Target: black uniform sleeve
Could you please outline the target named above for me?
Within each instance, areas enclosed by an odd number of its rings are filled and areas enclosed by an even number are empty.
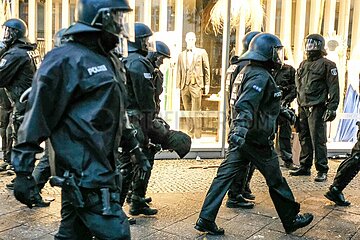
[[[59,57],[55,58],[48,55],[41,64],[40,68],[35,75],[32,85],[32,90],[30,94],[26,112],[24,118],[24,120],[18,132],[18,144],[13,148],[12,157],[12,162],[16,172],[19,172],[31,174],[33,170],[35,161],[35,154],[42,151],[39,145],[43,141],[49,137],[51,132],[58,123],[62,116],[65,110],[76,84],[71,84],[70,79],[77,75],[75,66],[66,65],[66,63],[57,61]]]
[[[288,89],[289,90],[287,96],[285,96],[283,100],[284,100],[285,103],[291,103],[296,97],[296,93],[295,76],[296,72],[294,68],[293,67],[289,65],[288,67],[289,74]]]
[[[140,109],[144,113],[150,113],[150,114],[155,112],[156,108],[154,97],[155,93],[155,88],[153,84],[153,78],[152,74],[142,61],[133,61],[128,69],[128,73],[130,77],[136,101]]]
[[[27,57],[17,55],[15,52],[6,52],[2,57],[0,61],[0,87],[5,87],[12,83],[14,79],[14,77],[20,69],[21,69],[25,62],[31,60]]]
[[[266,87],[268,80],[268,76],[261,74],[255,74],[249,77],[245,76],[243,83],[244,84],[240,89],[238,95],[238,99],[235,104],[235,109],[238,114],[236,118],[232,121],[236,131],[241,132],[241,135],[245,136],[249,128],[251,128],[253,124],[255,114],[259,108],[262,99],[264,95],[264,91]]]
[[[326,64],[326,82],[328,90],[328,95],[329,95],[327,103],[327,109],[331,110],[336,111],[337,108],[340,100],[339,99],[339,86],[338,71],[335,63],[331,62],[330,62]]]

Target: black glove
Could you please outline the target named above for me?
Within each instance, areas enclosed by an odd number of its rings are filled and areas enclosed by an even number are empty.
[[[141,150],[140,148],[135,148],[131,153],[134,157],[135,158],[133,164],[134,162],[134,169],[135,173],[139,174],[140,178],[141,179],[145,179],[146,174],[151,171],[151,165],[148,159],[145,155]]]
[[[245,138],[236,133],[230,133],[228,142],[238,146],[241,147],[243,146],[245,142]]]
[[[14,181],[14,195],[17,200],[26,205],[30,208],[32,208],[35,201],[35,196],[37,193],[37,186],[35,180],[32,175],[21,173],[17,173],[17,175]]]
[[[291,125],[295,124],[296,120],[296,116],[294,111],[288,108],[281,108],[280,112],[280,116],[284,117],[286,119],[290,122]]]
[[[330,121],[330,122],[334,120],[336,117],[336,111],[327,109],[324,114],[323,117],[323,121],[325,122]]]

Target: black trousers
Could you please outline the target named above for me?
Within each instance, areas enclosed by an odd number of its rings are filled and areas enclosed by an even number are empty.
[[[291,144],[292,132],[291,125],[289,121],[279,116],[278,121],[278,131],[279,129],[278,135],[278,139],[281,159],[285,162],[293,163],[292,154],[292,148]]]
[[[39,190],[40,190],[43,188],[50,177],[51,176],[51,172],[49,160],[48,141],[47,142],[46,140],[45,145],[44,155],[42,156],[37,164],[34,169],[32,175],[34,178],[38,186]]]
[[[324,104],[320,104],[310,107],[299,107],[299,138],[301,146],[300,157],[300,163],[301,167],[308,169],[312,168],[313,158],[313,152],[315,152],[315,166],[317,171],[320,172],[327,173],[329,169],[328,165],[327,152],[326,141],[327,143],[326,132],[326,123],[322,119],[326,108]]]
[[[200,217],[214,222],[220,207],[225,196],[237,173],[246,174],[246,169],[251,161],[264,177],[269,188],[269,192],[274,205],[283,225],[289,224],[295,217],[298,213],[301,205],[295,201],[293,194],[281,172],[278,160],[278,156],[273,147],[273,146],[258,147],[246,143],[240,150],[238,146],[230,144],[226,158],[221,164],[218,170],[217,175],[214,179],[208,191],[200,213]]]
[[[58,232],[55,236],[55,239],[60,240],[92,240],[94,235],[98,239],[111,239],[115,240],[130,239],[130,227],[126,216],[119,203],[111,202],[111,209],[114,210],[114,215],[110,216],[105,216],[101,214],[102,204],[99,202],[84,208],[76,208],[72,205],[71,205],[67,195],[62,192],[62,201],[61,216],[62,218]]]
[[[3,153],[3,160],[6,162],[10,163],[11,159],[10,152],[11,154],[12,138],[12,131],[10,118],[12,114],[12,110],[8,110],[1,107],[0,108],[0,134],[2,141],[2,146],[1,150]]]
[[[133,195],[135,195],[141,198],[145,197],[149,180],[151,175],[151,169],[147,172],[144,179],[140,177],[133,163],[132,158],[135,156],[131,156],[128,152],[121,153],[119,158],[120,164],[120,171],[123,177],[121,197],[120,201],[122,205],[125,201],[128,191],[131,190]],[[129,117],[130,121],[137,132],[136,137],[139,142],[143,152],[149,161],[151,166],[153,166],[155,153],[153,153],[149,145],[149,139],[146,132],[147,127],[144,121],[136,117]]]
[[[344,160],[339,166],[332,185],[336,187],[341,191],[345,188],[358,173],[360,170],[360,130],[359,130],[357,135],[358,139],[356,143],[352,149],[351,156]]]

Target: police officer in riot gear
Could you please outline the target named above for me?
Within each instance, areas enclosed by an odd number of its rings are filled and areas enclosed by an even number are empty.
[[[250,181],[255,170],[255,166],[251,163],[250,163],[244,178],[242,174],[237,174],[236,178],[231,185],[228,194],[228,199],[225,205],[230,208],[234,208],[238,207],[243,208],[254,208],[254,203],[250,202],[246,199],[254,200],[255,198],[251,191],[250,186]],[[234,56],[231,60],[231,64],[227,71],[227,91],[228,103],[230,107],[231,94],[234,82],[239,73],[249,62],[248,60],[244,60],[237,56]],[[242,40],[243,50],[242,48],[242,53],[244,53],[248,50],[251,40],[261,32],[255,31],[251,31],[244,36]],[[228,119],[229,121],[229,126],[231,126],[231,121],[237,116],[231,114],[231,108],[229,107]]]
[[[31,44],[27,37],[27,27],[24,21],[14,18],[6,21],[3,25],[3,37],[2,42],[4,46],[1,50],[0,57],[0,87],[4,87],[10,101],[14,109],[13,109],[11,122],[13,131],[12,134],[13,145],[16,144],[17,132],[22,121],[25,110],[25,105],[19,101],[22,93],[31,86],[32,78],[40,61],[40,56],[36,48],[36,44]]]
[[[157,213],[157,209],[150,208],[145,197],[147,187],[151,172],[151,169],[154,163],[154,155],[149,143],[148,131],[151,127],[156,113],[155,93],[155,89],[153,81],[154,73],[154,67],[146,57],[150,49],[155,48],[154,43],[149,40],[153,33],[149,27],[142,23],[135,23],[135,41],[129,41],[129,56],[123,59],[126,69],[126,76],[127,74],[126,84],[129,96],[128,99],[127,113],[131,124],[136,131],[136,137],[139,142],[139,147],[150,163],[150,166],[143,165],[139,167],[131,161],[131,149],[127,149],[123,148],[120,158],[121,165],[120,166],[121,172],[124,178],[123,183],[123,190],[121,199],[121,203],[125,203],[124,202],[131,183],[131,201],[129,213],[132,215],[137,215],[141,214],[148,215],[153,215]]]
[[[17,199],[29,207],[33,206],[33,193],[36,188],[36,183],[31,175],[35,160],[35,154],[42,150],[38,145],[49,137],[55,152],[56,175],[51,182],[62,187],[62,219],[55,239],[119,239],[130,239],[129,224],[120,204],[121,179],[116,170],[116,157],[124,125],[126,96],[125,77],[123,65],[111,51],[118,43],[120,38],[127,37],[129,32],[128,13],[131,9],[126,0],[77,0],[77,22],[67,29],[65,35],[72,39],[61,46],[53,49],[46,55],[34,78],[25,116],[18,135],[18,144],[13,148],[12,159],[17,176],[15,180],[14,194]]]
[[[317,175],[314,181],[322,182],[327,179],[328,166],[326,142],[327,142],[326,131],[326,122],[335,120],[336,112],[339,102],[339,84],[337,67],[335,63],[325,58],[326,53],[325,48],[325,39],[319,34],[309,34],[305,40],[305,49],[307,57],[299,66],[296,78],[297,98],[299,109],[299,137],[301,146],[300,159],[300,168],[290,173],[291,175],[296,176],[305,175],[309,176],[313,160],[313,152],[315,152],[315,166],[317,171]]]
[[[283,64],[281,68],[274,73],[274,78],[279,88],[282,92],[281,105],[286,108],[290,108],[290,104],[296,97],[295,74],[296,70],[292,66],[287,64]],[[292,154],[292,145],[291,147],[292,130],[291,126],[292,124],[289,120],[281,116],[280,115],[277,122],[278,126],[278,138],[280,154],[281,159],[284,161],[284,167],[285,167],[291,170],[296,170],[299,168],[293,163]],[[287,57],[285,53],[285,60],[287,60]]]
[[[336,203],[336,205],[343,206],[349,206],[350,202],[346,200],[342,192],[351,181],[358,173],[360,170],[360,122],[357,122],[358,127],[359,127],[357,135],[357,141],[351,151],[351,156],[344,160],[339,166],[336,174],[332,184],[329,189],[329,191],[325,193],[325,197],[330,200]]]
[[[254,37],[250,44],[249,50],[240,57],[250,62],[239,74],[233,85],[231,100],[232,111],[236,111],[237,117],[233,119],[229,135],[229,147],[226,158],[220,166],[217,174],[206,196],[199,218],[196,223],[195,229],[215,235],[224,235],[224,229],[218,227],[215,223],[215,219],[224,197],[230,186],[238,173],[246,174],[246,168],[251,160],[265,178],[274,205],[286,232],[289,233],[307,225],[312,221],[313,215],[307,213],[303,215],[299,214],[300,204],[296,202],[292,193],[286,181],[282,176],[279,166],[278,157],[274,149],[273,140],[275,132],[276,120],[280,111],[281,92],[277,86],[271,74],[272,70],[280,67],[282,63],[282,44],[276,36],[268,33],[261,33]]]
[[[11,129],[11,144],[15,145],[17,142],[18,129],[22,122],[24,117],[26,104],[21,102],[20,98],[23,92],[31,86],[33,76],[40,62],[40,57],[39,53],[36,49],[37,45],[31,43],[27,37],[27,26],[23,20],[14,18],[6,21],[3,25],[3,37],[2,42],[4,46],[0,54],[0,87],[4,87],[6,93],[13,107],[12,114],[10,121]],[[34,206],[39,207],[44,207],[49,206],[49,202],[44,202],[38,191],[34,196]],[[12,190],[14,185],[13,181],[5,186]],[[9,146],[9,154],[10,153],[12,146]]]
[[[170,50],[166,44],[160,41],[156,41],[156,52],[150,51],[147,57],[150,61],[154,67],[154,75],[153,82],[155,89],[155,95],[154,97],[156,105],[155,118],[152,123],[152,127],[148,131],[148,135],[151,140],[151,144],[157,144],[153,148],[153,156],[159,149],[174,151],[182,158],[190,151],[191,145],[191,137],[185,133],[181,131],[172,130],[169,125],[165,120],[159,117],[160,107],[160,96],[163,91],[163,75],[159,68],[163,62],[164,58],[170,58],[171,56]]]
[[[156,46],[156,51],[148,53],[147,57],[150,61],[152,64],[154,68],[154,82],[155,92],[156,114],[158,115],[160,111],[160,96],[163,91],[163,75],[159,68],[163,63],[164,58],[171,58],[170,51],[169,47],[163,42],[161,41],[157,41],[155,42]]]

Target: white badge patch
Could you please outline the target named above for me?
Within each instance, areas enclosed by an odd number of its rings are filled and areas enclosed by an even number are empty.
[[[253,85],[252,88],[259,92],[263,91],[262,90],[262,88],[256,85]]]
[[[0,67],[2,67],[6,64],[7,60],[5,59],[1,59],[0,63]]]
[[[233,64],[232,66],[231,64],[227,70],[228,75],[229,73],[233,73],[237,67],[237,65]]]
[[[152,79],[152,77],[151,73],[145,73],[143,74],[146,79]]]
[[[282,92],[280,90],[279,92],[275,92],[274,95],[275,98],[280,97],[282,96]]]
[[[91,67],[87,69],[88,72],[90,76],[97,73],[107,71],[107,69],[105,65],[101,65],[99,66]]]
[[[333,68],[332,70],[331,68],[331,74],[335,76],[338,75],[337,70],[337,68]]]

